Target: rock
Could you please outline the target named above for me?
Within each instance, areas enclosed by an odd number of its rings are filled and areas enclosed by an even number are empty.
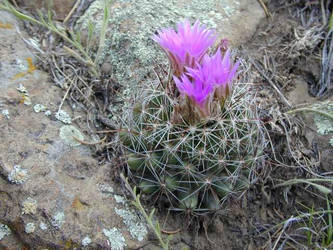
[[[17,28],[7,29],[0,28],[0,56],[1,60],[0,77],[0,135],[1,139],[0,148],[0,248],[18,249],[48,249],[72,249],[84,246],[94,249],[108,249],[113,243],[109,238],[110,232],[116,232],[119,237],[118,241],[130,248],[138,248],[146,236],[132,230],[140,225],[140,229],[146,228],[146,224],[132,210],[126,200],[115,196],[111,173],[111,165],[99,165],[96,159],[92,157],[91,149],[84,145],[72,144],[60,137],[60,129],[65,126],[71,128],[70,132],[74,131],[73,126],[66,125],[54,118],[63,97],[64,91],[48,80],[51,78],[45,73],[33,67],[36,59],[23,40],[30,41],[19,20],[6,12],[0,11],[0,22],[9,24]],[[83,140],[89,140],[89,134],[82,138],[79,134],[85,132],[85,125],[75,120],[75,135]],[[70,107],[65,102],[62,108],[71,118],[83,114],[76,108]],[[28,95],[33,105],[28,106],[24,105],[22,99]],[[43,105],[43,109],[36,113],[36,104]],[[52,115],[47,117],[45,110],[52,110]],[[102,231],[107,230],[107,237]]]
[[[216,29],[219,39],[223,38],[227,38],[231,44],[236,45],[243,43],[252,36],[257,26],[265,15],[257,0],[245,0],[241,1],[225,0],[172,0],[168,1],[160,0],[112,0],[110,7],[110,16],[109,23],[106,34],[106,38],[104,50],[102,54],[102,59],[111,64],[112,73],[115,78],[124,88],[123,98],[126,99],[133,90],[144,81],[156,79],[152,69],[159,64],[165,64],[168,60],[161,50],[151,38],[154,33],[162,28],[173,27],[181,20],[188,19],[194,22],[197,18],[208,27]],[[83,33],[81,37],[88,38],[87,32],[90,21],[94,29],[94,34],[91,43],[96,47],[99,42],[100,32],[102,25],[104,4],[104,0],[97,0],[90,5],[82,17],[77,21],[76,30]],[[112,107],[111,111],[119,112]]]
[[[31,11],[42,10],[47,11],[45,12],[46,14],[49,9],[55,14],[54,18],[61,21],[64,20],[69,13],[73,7],[76,1],[77,0],[54,0],[50,1],[40,0],[16,0],[16,1],[18,5],[27,9]]]

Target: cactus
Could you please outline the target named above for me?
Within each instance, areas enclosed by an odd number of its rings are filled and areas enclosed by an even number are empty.
[[[194,57],[188,62],[190,50],[182,48],[175,52],[178,43],[162,40],[179,34],[166,29],[167,34],[154,37],[159,43],[165,45],[169,55],[173,53],[178,55],[172,57],[170,61],[175,74],[173,79],[162,80],[160,85],[153,85],[141,95],[142,99],[133,104],[133,109],[126,116],[119,133],[119,137],[127,167],[127,173],[140,189],[144,193],[151,196],[167,198],[170,207],[176,210],[187,211],[195,213],[203,213],[220,209],[222,204],[230,197],[246,190],[254,179],[257,161],[262,156],[264,143],[260,120],[256,111],[255,98],[250,94],[249,85],[238,83],[232,88],[231,82],[236,74],[238,63],[233,66],[230,59],[230,51],[217,50],[216,54],[211,57],[207,54]],[[179,39],[187,39],[186,46],[190,46],[194,42],[192,50],[196,51],[198,40],[183,38],[183,36],[199,36],[198,33],[206,34],[211,40],[211,33],[200,27],[197,21],[192,29],[187,21],[179,30],[187,29]],[[199,53],[206,52],[208,43],[204,43]],[[207,39],[204,35],[199,37]],[[185,72],[182,76],[179,72]]]
[[[172,121],[177,105],[163,90],[155,89],[145,96],[143,101],[135,106],[125,121],[126,125],[119,134],[128,168],[128,175],[133,177],[139,188],[146,194],[167,196],[171,207],[181,209],[189,209],[195,211],[208,211],[218,209],[227,198],[240,192],[247,188],[255,175],[256,160],[261,157],[263,148],[263,141],[260,124],[252,98],[248,93],[248,86],[238,84],[230,98],[224,106],[224,110],[214,117],[196,124],[191,124],[184,122]]]

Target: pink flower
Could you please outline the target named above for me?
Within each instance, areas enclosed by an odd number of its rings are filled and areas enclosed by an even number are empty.
[[[187,20],[182,23],[178,23],[178,32],[177,32],[170,28],[159,31],[158,34],[153,36],[153,40],[157,42],[166,52],[170,60],[174,70],[175,75],[180,76],[184,71],[184,66],[191,67],[195,66],[195,62],[200,62],[202,58],[212,44],[214,44],[216,38],[214,32],[200,25],[198,19],[192,27],[188,20]]]
[[[201,64],[197,62],[195,68],[186,67],[186,72],[188,73],[182,75],[181,80],[174,76],[175,83],[180,93],[189,97],[193,104],[196,105],[204,116],[210,115],[210,103],[215,96],[219,101],[223,101],[230,95],[232,87],[232,81],[236,74],[237,69],[239,65],[239,61],[234,65],[232,65],[230,57],[230,51],[226,52],[223,59],[219,48],[218,51],[211,57],[207,55],[204,56]]]
[[[211,85],[215,87],[215,96],[220,100],[227,98],[228,95],[230,95],[232,87],[232,81],[236,74],[237,69],[239,65],[239,61],[234,65],[232,65],[230,57],[230,51],[228,50],[222,58],[220,49],[218,49],[216,53],[211,58],[208,54],[204,56],[201,64],[197,63],[197,68],[186,68],[189,76],[194,79],[199,79],[207,85]]]

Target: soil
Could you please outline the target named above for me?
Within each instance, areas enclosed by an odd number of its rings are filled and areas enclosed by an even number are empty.
[[[320,74],[320,66],[318,59],[322,45],[322,40],[305,45],[300,43],[298,35],[302,36],[304,29],[300,9],[306,15],[314,15],[312,22],[307,25],[307,29],[320,26],[320,1],[313,1],[309,4],[304,4],[292,1],[271,1],[268,5],[268,10],[272,17],[265,19],[259,26],[252,38],[242,43],[238,48],[239,54],[247,59],[252,72],[250,77],[258,97],[258,102],[262,110],[262,116],[271,139],[273,147],[269,144],[266,149],[267,156],[258,169],[258,178],[251,188],[240,197],[235,197],[228,202],[220,212],[199,217],[184,213],[169,213],[162,205],[157,208],[157,217],[167,234],[172,234],[171,249],[301,249],[307,245],[305,233],[297,231],[301,224],[291,221],[287,223],[282,223],[302,212],[309,212],[304,207],[319,209],[326,209],[326,200],[319,197],[315,188],[304,185],[291,185],[284,187],[274,187],[282,180],[287,180],[295,178],[312,178],[317,174],[332,172],[333,153],[328,136],[322,136],[318,134],[311,114],[286,115],[285,112],[306,103],[311,104],[318,102],[318,98],[314,97],[316,87]],[[101,166],[107,165],[110,155],[117,156],[117,152],[109,152],[104,147],[92,147],[94,151],[94,159]],[[127,193],[119,177],[121,170],[121,164],[117,164],[120,167],[107,172],[124,195]],[[155,236],[150,234],[148,239],[141,249],[157,249]],[[98,106],[103,106],[103,89],[95,89],[95,95],[91,93]],[[99,118],[104,129],[110,129],[110,120]],[[273,82],[280,90],[280,95],[272,86]],[[149,208],[149,201],[143,197],[143,201]],[[112,135],[107,139],[112,143]],[[78,121],[83,127],[85,122]],[[86,103],[80,98],[78,102]],[[333,101],[332,96],[327,99]],[[117,95],[116,89],[113,95]]]

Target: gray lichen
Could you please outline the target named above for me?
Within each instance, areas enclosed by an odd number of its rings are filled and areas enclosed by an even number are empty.
[[[48,229],[48,227],[44,222],[40,222],[39,227],[42,231],[43,229],[43,231]]]
[[[117,203],[120,203],[125,204],[126,202],[126,201],[124,197],[119,195],[114,195],[114,197]]]
[[[81,243],[83,247],[84,245],[84,247],[89,245],[92,241],[89,236],[86,236],[82,241]]]
[[[7,109],[5,109],[1,111],[1,114],[6,117],[6,119],[10,120],[8,119],[10,119],[9,110]]]
[[[37,201],[35,200],[30,197],[29,197],[23,202],[22,207],[22,215],[27,214],[25,215],[31,214],[29,215],[34,215],[36,213],[37,209]]]
[[[40,104],[35,104],[33,108],[36,113],[43,112],[47,109],[46,108],[44,105]]]
[[[113,186],[112,188],[109,184],[99,183],[98,186],[99,189],[102,193],[103,194],[107,197],[111,197],[111,196],[114,191]]]
[[[11,234],[11,230],[10,229],[7,225],[0,223],[0,241],[6,236],[10,235]]]
[[[62,212],[57,212],[57,214],[56,212],[52,218],[51,222],[52,226],[59,229],[64,224],[65,220],[65,214]]]
[[[67,145],[72,146],[72,147],[81,145],[81,143],[74,139],[74,137],[82,141],[84,140],[84,137],[82,133],[75,127],[71,125],[65,125],[60,128],[59,136]]]
[[[33,223],[27,223],[25,226],[25,232],[28,234],[30,234],[34,232],[35,230],[35,224]]]
[[[139,241],[141,241],[146,237],[147,233],[148,233],[146,224],[132,211],[126,208],[127,209],[121,209],[115,208],[115,212],[123,219],[124,223],[127,227],[130,232],[131,236]]]
[[[123,250],[127,245],[125,241],[125,239],[122,234],[118,229],[114,227],[115,228],[109,229],[111,230],[103,229],[104,236],[105,235],[108,239],[108,243],[111,247],[111,250]]]
[[[55,113],[55,115],[56,119],[57,119],[62,122],[66,124],[71,124],[71,118],[66,111],[62,110],[59,110],[59,111]]]
[[[314,117],[314,121],[317,127],[317,132],[322,135],[326,135],[331,134],[333,133],[333,119],[331,119],[326,116],[321,115],[316,113]],[[333,102],[332,102],[326,101],[328,102],[319,103],[314,105],[313,108],[321,111],[326,113],[332,117],[333,115]],[[330,143],[333,147],[333,135],[330,140]]]
[[[21,184],[25,182],[27,180],[28,176],[28,171],[26,169],[22,169],[20,165],[15,165],[13,169],[8,176],[8,180],[13,183],[17,184]]]

